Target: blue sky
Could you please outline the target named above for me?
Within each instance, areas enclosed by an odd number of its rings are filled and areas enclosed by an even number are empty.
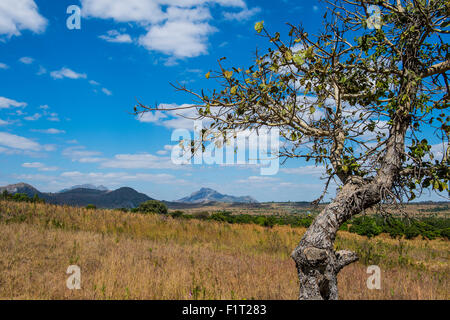
[[[240,166],[174,166],[170,160],[171,135],[174,129],[188,125],[185,119],[175,115],[164,116],[154,115],[139,119],[130,114],[137,99],[146,104],[168,104],[179,105],[192,103],[191,97],[173,90],[169,83],[178,81],[195,90],[212,86],[204,77],[208,71],[216,68],[218,58],[225,56],[233,66],[250,66],[256,48],[263,49],[267,46],[266,41],[257,36],[253,27],[256,21],[264,20],[269,29],[288,33],[286,22],[301,23],[313,32],[320,28],[323,11],[318,2],[307,0],[294,1],[206,0],[134,0],[130,1],[110,0],[55,1],[45,0],[2,0],[0,6],[0,185],[21,182],[30,183],[42,191],[57,191],[70,186],[83,183],[102,184],[112,189],[122,186],[130,186],[157,199],[172,200],[183,197],[202,187],[211,187],[223,193],[238,195],[250,195],[260,201],[289,201],[314,200],[320,195],[323,185],[320,175],[321,171],[302,162],[290,160],[275,176],[260,176],[258,167]],[[65,24],[69,15],[65,12],[70,4],[82,7],[81,30],[69,30]],[[426,196],[422,200],[440,198]]]

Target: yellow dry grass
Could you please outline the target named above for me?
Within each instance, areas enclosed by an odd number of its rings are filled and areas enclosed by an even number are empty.
[[[305,229],[277,226],[271,229],[253,225],[233,225],[209,221],[175,219],[156,215],[133,214],[110,210],[91,210],[60,206],[6,202],[0,202],[0,298],[5,299],[295,299],[298,291],[295,266],[289,256]],[[396,240],[383,236],[370,239],[340,231],[336,244],[337,249],[346,248],[357,251],[361,258],[359,262],[345,268],[339,275],[339,289],[341,299],[449,299],[449,242],[442,240]],[[378,264],[382,271],[382,290],[368,290],[366,284],[367,277],[366,270],[368,264]],[[82,275],[82,290],[70,290],[66,288],[67,267],[73,264],[80,266]]]

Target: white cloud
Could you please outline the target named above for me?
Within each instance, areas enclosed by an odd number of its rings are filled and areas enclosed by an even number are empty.
[[[14,100],[8,98],[2,97],[0,97],[0,109],[7,109],[11,107],[26,107],[27,105],[27,103],[22,102],[18,102]]]
[[[146,35],[139,38],[139,43],[147,49],[151,51],[158,51],[178,58],[195,57],[207,53],[207,36],[217,30],[207,23],[194,23],[190,21],[169,21],[164,24],[151,27]]]
[[[101,35],[98,37],[108,42],[119,43],[130,43],[133,41],[132,40],[129,34],[121,33],[119,31],[115,30],[109,30],[106,35]]]
[[[102,88],[102,92],[107,95],[110,96],[112,95],[112,92],[106,88]]]
[[[39,66],[39,69],[37,73],[35,74],[40,75],[42,75],[47,73],[46,67],[45,69],[43,66]]]
[[[96,172],[84,173],[77,171],[69,171],[61,173],[60,177],[65,179],[63,180],[67,185],[67,180],[70,179],[72,184],[85,183],[108,185],[117,185],[131,181],[144,181],[146,182],[151,181],[157,184],[175,184],[177,185],[188,184],[188,182],[173,175],[164,173],[153,174],[147,173],[138,173],[116,172],[105,173],[103,172]],[[42,177],[36,176],[37,180],[43,180]],[[59,178],[57,177],[53,177],[54,180]]]
[[[93,80],[89,80],[89,82],[91,85],[95,85],[96,86],[101,84],[99,83],[98,82]]]
[[[6,35],[6,38],[10,38],[13,36],[20,36],[22,30],[30,30],[36,33],[40,33],[44,31],[47,25],[47,20],[39,14],[37,5],[34,0],[0,0],[0,35]]]
[[[59,115],[55,113],[51,113],[50,115],[51,116],[47,118],[48,121],[57,122],[61,121],[60,120],[58,116]]]
[[[10,123],[4,120],[0,119],[0,126],[9,124]]]
[[[194,57],[207,53],[208,36],[217,30],[208,22],[213,19],[209,8],[216,4],[222,7],[237,7],[250,12],[242,13],[242,17],[254,12],[254,9],[248,10],[243,0],[130,0],[126,1],[116,0],[81,0],[83,16],[104,19],[112,19],[117,22],[133,22],[146,30],[146,34],[140,36],[137,43],[144,46],[147,50],[161,52],[172,57],[165,63],[171,65],[175,64],[176,59]],[[131,36],[112,30],[105,35],[100,36],[103,40],[114,42],[132,42]]]
[[[260,12],[262,11],[259,7],[255,7],[251,9],[245,8],[239,12],[224,12],[224,17],[227,21],[228,20],[244,21],[249,19]]]
[[[47,105],[42,105],[38,108],[45,110],[48,110],[50,107]]]
[[[84,74],[78,73],[72,70],[65,67],[64,67],[61,69],[56,71],[52,71],[50,74],[52,78],[57,79],[61,79],[65,78],[76,79],[82,78],[86,79],[88,75]]]
[[[96,151],[92,151],[86,150],[84,146],[76,146],[74,147],[70,147],[63,150],[62,155],[69,158],[73,161],[80,161],[78,160],[85,158],[83,159],[94,157],[101,155],[101,153]],[[72,144],[75,141],[71,141]]]
[[[36,162],[33,162],[29,163],[24,163],[23,162],[22,167],[26,168],[30,168],[37,169],[40,171],[47,171],[45,172],[51,171],[55,171],[59,169],[58,167],[48,167],[43,164],[44,163]]]
[[[159,157],[151,154],[145,153],[140,154],[118,154],[112,159],[105,161],[101,164],[102,167],[107,168],[135,169],[169,169],[180,168],[180,166],[177,166],[171,162],[171,157]]]
[[[0,145],[6,147],[10,147],[8,148],[23,150],[38,151],[42,149],[41,145],[31,140],[24,137],[19,136],[5,132],[0,132]]]
[[[7,69],[10,67],[8,65],[4,63],[0,63],[0,69]]]
[[[24,120],[31,121],[36,121],[42,117],[42,115],[38,113],[36,113],[32,116],[30,116],[24,117]]]
[[[321,176],[325,173],[326,169],[322,166],[307,165],[307,166],[300,167],[294,168],[281,168],[280,171],[287,174],[302,175],[306,175]]]
[[[84,157],[86,158],[82,158],[78,159],[78,162],[83,163],[96,163],[101,162],[105,160],[105,158],[93,157]]]
[[[179,110],[172,110],[163,112],[159,111],[153,112],[147,112],[140,115],[137,118],[138,121],[146,123],[154,123],[158,125],[164,126],[170,129],[188,129],[192,130],[194,125],[194,119],[198,117],[197,113],[195,108],[188,108],[192,105],[186,104],[179,105],[173,104],[161,104],[157,107],[169,109],[173,108],[177,108]]]
[[[34,163],[24,163],[23,162],[22,167],[29,168],[39,168],[45,166],[41,163],[37,162],[32,162]]]
[[[173,146],[174,145],[165,145],[163,149],[164,150],[160,150],[156,152],[159,155],[166,155],[172,150]]]
[[[26,64],[32,64],[34,60],[33,58],[29,57],[23,57],[19,59],[20,62]]]
[[[48,134],[63,134],[66,132],[63,130],[61,130],[53,128],[48,128],[50,129],[33,129],[30,131],[35,132],[36,132]]]

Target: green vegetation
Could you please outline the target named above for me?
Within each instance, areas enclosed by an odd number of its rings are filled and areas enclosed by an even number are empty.
[[[93,204],[88,204],[86,207],[86,209],[89,209],[94,210],[98,208]]]
[[[443,238],[450,239],[450,219],[446,218],[430,217],[425,217],[412,219],[391,217],[384,217],[380,215],[372,216],[357,216],[342,225],[340,229],[371,238],[382,233],[388,234],[393,238],[400,238],[404,236],[407,239],[412,239],[421,235],[423,239],[430,239]],[[183,214],[182,211],[178,210],[168,214],[175,218],[209,220],[226,222],[232,224],[256,224],[262,226],[271,228],[276,225],[288,225],[292,227],[309,227],[314,219],[315,215],[273,215],[263,216],[243,214],[235,215],[228,211],[220,211],[210,214],[207,212],[201,212],[194,214]]]
[[[159,201],[155,200],[150,200],[140,204],[138,208],[132,210],[132,212],[147,213],[167,214],[168,210],[167,206],[163,203]]]
[[[27,195],[28,194],[22,193],[11,194],[7,192],[9,191],[4,190],[0,196],[0,200],[6,200],[18,202],[38,203],[45,203],[45,200],[40,198],[39,198],[36,193],[32,198]]]

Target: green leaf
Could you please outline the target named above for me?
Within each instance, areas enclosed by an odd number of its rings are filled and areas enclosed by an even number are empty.
[[[305,55],[296,54],[293,58],[294,62],[298,65],[300,65],[304,64],[305,61],[304,56]]]
[[[264,26],[264,21],[262,21],[255,23],[255,24],[254,28],[257,33],[260,33],[262,30]]]

